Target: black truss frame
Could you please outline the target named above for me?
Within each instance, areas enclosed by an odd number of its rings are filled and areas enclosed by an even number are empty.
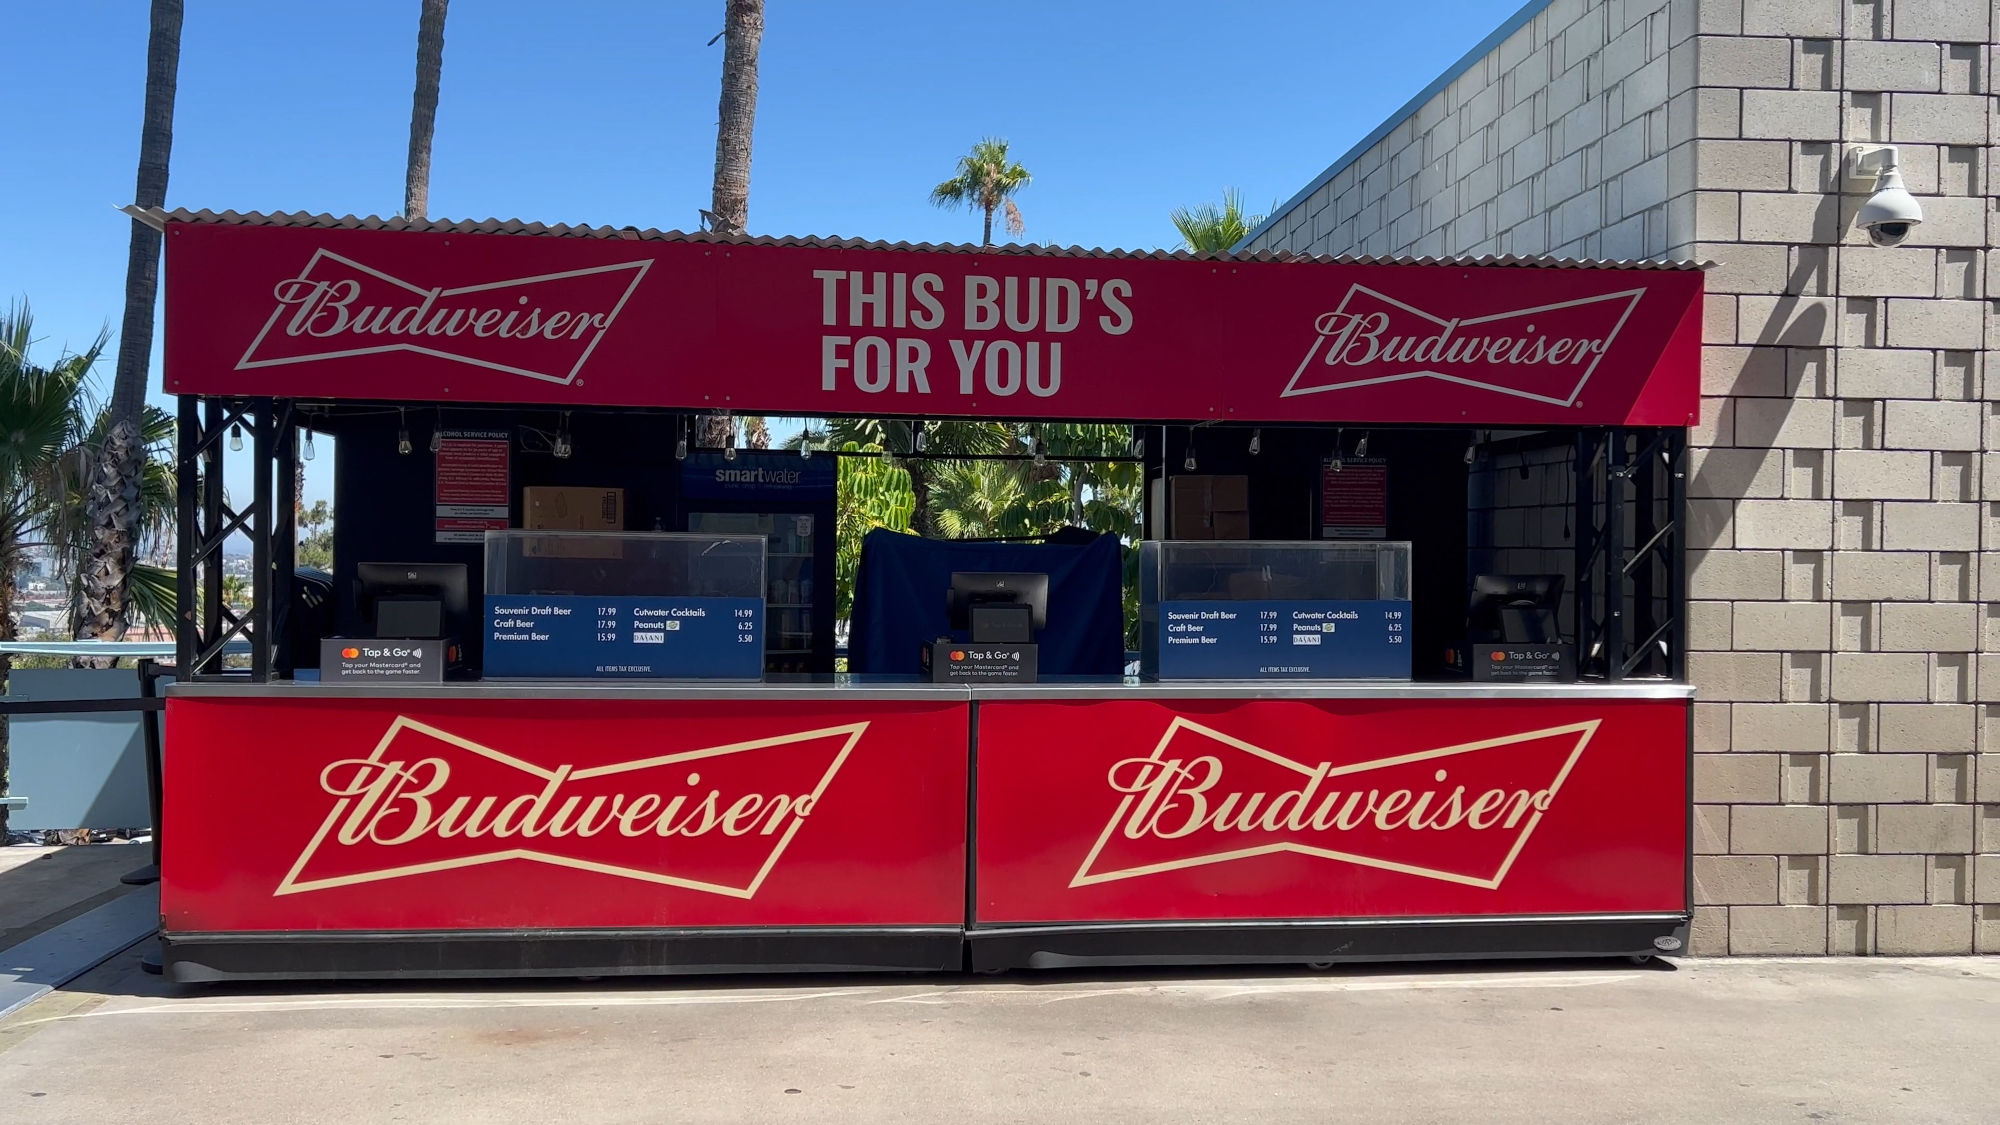
[[[1612,681],[1645,677],[1679,680],[1685,677],[1687,563],[1686,558],[1686,431],[1679,429],[1603,428],[1578,431],[1574,440],[1575,602],[1578,666],[1584,676]]]
[[[301,416],[292,399],[227,399],[180,396],[178,409],[177,676],[183,681],[240,678],[245,670],[255,682],[290,678],[292,670],[287,635],[296,549],[297,474]],[[224,601],[224,546],[239,533],[251,540],[251,608],[239,614]],[[247,457],[255,475],[249,498],[230,496],[225,486],[224,467],[232,457]],[[225,652],[233,641],[249,641],[249,666],[225,669]],[[247,450],[230,450],[235,437],[247,438]]]

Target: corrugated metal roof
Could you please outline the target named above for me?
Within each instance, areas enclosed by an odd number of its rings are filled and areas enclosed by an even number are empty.
[[[765,246],[793,246],[843,249],[1015,255],[1068,258],[1467,266],[1591,269],[1707,269],[1713,262],[1663,259],[1598,260],[1510,255],[1463,257],[1372,256],[1315,256],[1289,252],[1199,253],[1182,250],[1133,250],[1012,244],[991,246],[897,242],[814,236],[756,236],[527,222],[517,219],[457,220],[338,216],[329,214],[190,211],[127,207],[122,210],[154,228],[180,223],[329,229],[532,235]]]

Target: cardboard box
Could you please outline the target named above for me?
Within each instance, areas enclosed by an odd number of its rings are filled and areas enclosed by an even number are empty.
[[[618,488],[556,487],[535,486],[523,488],[523,528],[533,530],[573,530],[616,531],[624,529],[623,490]]]
[[[619,488],[533,486],[522,489],[523,529],[536,530],[624,531],[624,491]],[[523,555],[546,557],[611,558],[621,557],[621,542],[557,541],[530,539],[523,546]]]
[[[1169,533],[1172,538],[1182,540],[1249,539],[1248,479],[1241,475],[1177,475],[1168,478],[1170,521]]]
[[[1232,511],[1218,511],[1211,514],[1212,539],[1220,540],[1250,540],[1250,520],[1248,511]]]

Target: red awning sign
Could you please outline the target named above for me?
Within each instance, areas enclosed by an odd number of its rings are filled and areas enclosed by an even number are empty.
[[[1281,262],[963,250],[871,249],[786,244],[364,230],[174,222],[168,224],[166,390],[184,394],[739,410],[773,413],[1266,422],[1690,425],[1699,407],[1699,270]]]

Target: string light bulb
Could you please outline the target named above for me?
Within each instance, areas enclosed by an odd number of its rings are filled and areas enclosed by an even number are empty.
[[[1143,458],[1145,453],[1145,443],[1144,438],[1135,432],[1130,443],[1130,456],[1134,458]]]
[[[440,452],[443,439],[441,427],[435,427],[430,439],[429,448],[430,452],[434,454]]]
[[[309,429],[306,434],[303,456],[306,461],[311,461],[315,459],[316,453],[313,440],[313,433]]]
[[[398,454],[407,456],[413,452],[413,445],[408,432],[406,410],[399,408]]]
[[[920,421],[913,424],[912,452],[920,454],[926,450],[926,436],[924,423]]]
[[[1197,471],[1197,464],[1194,431],[1189,429],[1187,445],[1183,465],[1184,471],[1190,473]]]
[[[723,451],[723,458],[727,461],[735,461],[737,457],[737,450],[733,438]]]
[[[1249,455],[1255,456],[1261,454],[1261,428],[1254,429],[1248,448]]]
[[[240,424],[232,424],[229,445],[231,451],[240,452],[243,448],[243,438]]]
[[[1354,455],[1358,458],[1364,458],[1367,456],[1369,447],[1369,434],[1365,432],[1357,444],[1354,451]]]

